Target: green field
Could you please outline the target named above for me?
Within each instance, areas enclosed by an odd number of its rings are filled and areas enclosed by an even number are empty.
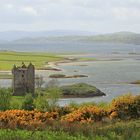
[[[48,62],[63,60],[64,58],[60,56],[55,54],[42,53],[38,53],[22,52],[0,52],[0,70],[11,70],[14,64],[19,65],[23,62],[25,62],[25,64],[29,64],[31,62],[35,65],[36,69],[41,68],[43,68],[46,64],[47,66]]]

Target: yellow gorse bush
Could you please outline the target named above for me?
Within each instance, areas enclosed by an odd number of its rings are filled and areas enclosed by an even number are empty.
[[[109,110],[107,107],[107,109],[94,105],[90,105],[82,106],[74,108],[69,106],[61,107],[56,107],[53,111],[49,112],[42,112],[35,110],[31,111],[23,110],[13,110],[1,111],[0,114],[0,128],[20,128],[25,129],[23,128],[30,129],[43,129],[50,126],[51,122],[58,121],[66,122],[70,123],[74,122],[87,123],[91,123],[99,121],[102,121],[106,119],[127,119],[136,118],[140,117],[140,95],[134,96],[130,95],[126,95],[117,98],[113,100],[111,104]]]
[[[107,116],[107,111],[106,111],[103,109],[93,105],[89,105],[89,106],[80,107],[79,109],[74,111],[71,113],[70,113],[63,117],[62,118],[61,120],[64,121],[72,122],[79,121],[83,123],[87,123],[97,121],[101,121],[104,116]]]
[[[51,113],[45,112],[33,111],[17,110],[6,110],[8,111],[0,112],[0,127],[17,128],[34,128],[38,126],[43,126],[47,121],[57,119],[58,117],[58,113],[56,112],[49,112]]]
[[[130,94],[131,95],[127,95],[121,96],[117,98],[112,101],[111,110],[112,111],[116,112],[118,114],[113,116],[116,116],[114,117],[118,116],[118,118],[123,119],[129,119],[139,117],[139,115],[140,115],[138,110],[140,110],[140,98],[139,94],[138,96],[133,96]]]

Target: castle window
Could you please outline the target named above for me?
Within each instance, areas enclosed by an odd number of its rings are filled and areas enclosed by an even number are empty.
[[[22,75],[22,79],[24,77],[23,73]]]

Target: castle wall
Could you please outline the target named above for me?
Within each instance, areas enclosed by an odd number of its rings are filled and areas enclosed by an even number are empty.
[[[27,85],[29,93],[32,93],[34,97],[34,94],[35,90],[34,92],[35,86],[35,73],[34,66],[30,65],[29,64],[28,68],[27,72],[28,70],[27,75]]]
[[[29,65],[27,68],[23,67],[25,68],[20,67],[18,68],[14,67],[12,71],[13,75],[13,95],[20,96],[25,95],[27,93],[32,93],[33,96],[34,94],[34,90],[35,86],[34,88],[35,82],[34,83],[35,76],[34,67],[33,65]]]

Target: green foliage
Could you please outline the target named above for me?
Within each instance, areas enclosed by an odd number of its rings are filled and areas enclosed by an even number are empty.
[[[77,103],[73,101],[72,101],[67,105],[72,108],[77,108],[78,109],[80,105],[80,104]]]
[[[6,130],[6,129],[4,130],[0,129],[0,139],[3,140],[88,140],[87,138],[81,135],[73,136],[69,135],[68,133],[62,132],[45,131],[34,131],[18,130]]]
[[[0,110],[5,110],[10,108],[10,104],[11,96],[10,90],[4,88],[0,88]]]
[[[42,95],[38,95],[34,101],[35,108],[40,111],[47,111],[47,109],[49,106],[48,100],[46,96],[44,95],[40,96]]]
[[[55,86],[53,87],[49,87],[46,92],[47,92],[47,96],[49,100],[49,106],[52,111],[57,105],[57,103],[62,94],[62,92],[59,87]]]
[[[110,104],[106,102],[102,101],[96,104],[99,108],[100,107],[106,109],[110,108]]]
[[[93,102],[84,102],[79,104],[73,101],[69,103],[68,106],[72,108],[78,109],[79,107],[83,107],[93,105],[96,105],[94,106],[98,105],[96,103],[92,101]]]
[[[11,101],[10,104],[10,109],[22,109],[22,102],[21,102],[17,100],[15,101]]]
[[[24,97],[22,96],[12,96],[11,98],[10,105],[10,109],[22,109],[22,105],[24,100]]]
[[[31,94],[28,93],[25,97],[22,105],[22,109],[29,110],[33,110],[34,108],[34,102],[33,104],[34,100]]]

